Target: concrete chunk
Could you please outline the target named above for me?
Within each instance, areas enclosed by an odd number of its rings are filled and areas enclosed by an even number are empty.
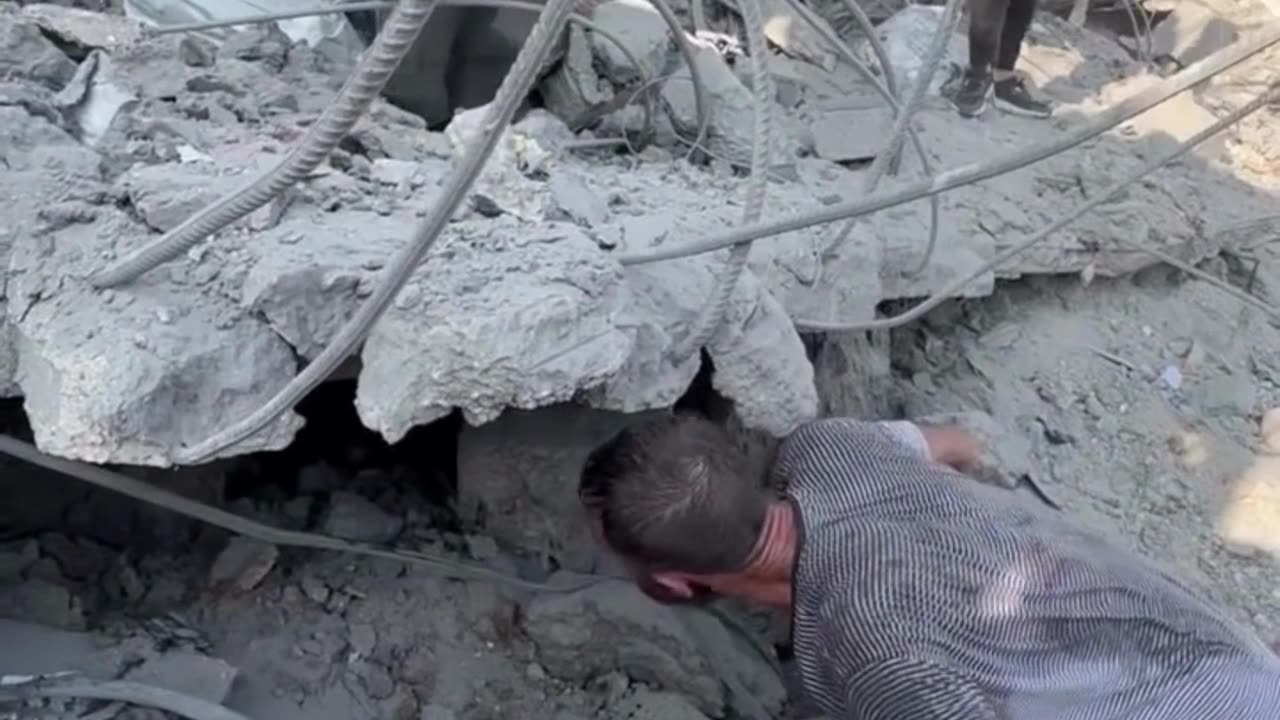
[[[1190,3],[1178,3],[1169,15],[1151,31],[1151,51],[1155,58],[1167,56],[1175,59],[1184,66],[1199,61],[1236,42],[1239,36],[1237,27],[1212,7]]]
[[[19,8],[10,7],[0,8],[0,77],[8,79],[16,78],[30,80],[53,90],[58,90],[69,81],[75,72],[76,64],[51,41],[44,36],[36,22],[21,15]]]
[[[47,236],[26,237],[14,247],[9,292],[18,301],[7,308],[18,339],[18,378],[39,447],[53,454],[89,461],[167,466],[176,447],[199,442],[251,412],[292,377],[296,365],[289,348],[263,325],[236,310],[226,299],[167,281],[162,271],[126,289],[97,293],[79,281],[96,262],[84,254],[99,234],[120,236],[137,235],[137,226],[121,213],[102,212],[95,225],[73,225],[59,232],[55,241]],[[232,452],[284,447],[301,424],[301,417],[291,413]]]
[[[629,58],[614,43],[595,33],[590,35],[596,56],[602,59],[606,76],[619,83],[652,80],[666,71],[669,56],[675,49],[666,24],[658,12],[648,4],[615,0],[598,4],[591,17],[600,27],[614,35],[640,64],[639,68],[635,67]]]
[[[418,289],[403,296],[378,322],[364,346],[356,404],[363,422],[393,443],[412,427],[447,415],[453,407],[461,407],[469,423],[478,424],[495,419],[505,407],[530,408],[568,400],[580,391],[602,383],[618,371],[632,346],[632,339],[612,324],[624,301],[619,269],[574,225],[560,223],[533,230],[517,222],[488,222],[486,236],[454,237],[429,257],[411,283]]]
[[[725,161],[744,166],[750,164],[753,130],[754,105],[753,94],[728,66],[718,50],[712,42],[690,38],[694,51],[694,60],[700,72],[711,108],[711,116],[707,146],[711,153]],[[669,77],[662,87],[661,97],[668,109],[668,116],[682,137],[690,139],[696,136],[697,126],[696,97],[690,71],[687,65],[681,65]],[[786,123],[774,122],[772,140],[772,164],[786,164],[794,161],[800,141],[786,132]],[[766,111],[778,114],[776,103],[770,103]]]

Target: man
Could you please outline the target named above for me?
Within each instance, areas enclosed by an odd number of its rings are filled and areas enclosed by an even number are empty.
[[[1033,96],[1021,76],[1014,71],[1023,40],[1032,22],[1037,6],[1037,0],[969,0],[969,66],[960,76],[958,86],[952,91],[951,100],[960,115],[967,118],[978,117],[984,112],[993,96],[997,107],[1010,113],[1043,118],[1051,116],[1053,106]]]
[[[687,601],[706,594],[725,595],[792,611],[795,656],[809,697],[835,720],[1273,720],[1280,717],[1280,662],[1260,641],[1177,581],[1129,553],[1068,522],[1065,516],[1018,494],[967,479],[956,468],[972,468],[980,454],[975,440],[959,428],[920,428],[911,423],[827,419],[804,426],[781,443],[772,470],[773,485],[787,488],[782,497],[765,490],[729,436],[710,420],[674,415],[623,432],[593,452],[582,474],[580,494],[600,537],[628,566],[649,594],[668,601]]]

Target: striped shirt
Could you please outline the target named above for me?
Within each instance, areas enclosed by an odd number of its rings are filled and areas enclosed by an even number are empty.
[[[873,423],[831,418],[802,427],[780,445],[773,479],[784,485],[801,521],[794,580],[793,639],[797,664],[810,699],[836,720],[1271,720],[1280,718],[1280,661],[1258,639],[1178,581],[1128,551],[1072,524],[1065,516],[1007,490],[984,486],[930,460],[922,434],[910,423]]]

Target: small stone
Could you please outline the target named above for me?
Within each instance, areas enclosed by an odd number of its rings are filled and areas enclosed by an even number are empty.
[[[629,718],[633,720],[706,720],[706,716],[695,707],[684,697],[676,693],[652,691],[641,687],[634,693],[614,703],[610,709],[613,716]]]
[[[1247,376],[1228,373],[1208,378],[1195,386],[1192,397],[1206,415],[1215,416],[1247,416],[1251,414],[1256,400],[1256,389],[1251,379]]]
[[[313,504],[313,497],[302,496],[293,498],[286,502],[283,507],[283,512],[293,526],[300,527],[304,527],[310,517]]]
[[[547,673],[538,663],[530,663],[526,668],[526,677],[532,680],[539,681],[547,679]]]
[[[381,184],[395,186],[405,185],[412,186],[419,171],[419,164],[412,162],[387,158],[378,158],[372,162],[370,176],[372,180]]]
[[[342,485],[343,479],[340,473],[328,463],[322,461],[299,469],[297,480],[297,493],[302,494],[310,494],[327,492]]]
[[[66,580],[63,575],[57,563],[53,558],[47,557],[42,557],[35,561],[27,570],[27,576],[30,578],[41,579],[60,584],[65,584]]]
[[[89,540],[81,538],[74,540],[60,533],[47,533],[40,538],[41,549],[56,560],[62,575],[72,580],[81,581],[96,580],[112,562],[113,554],[110,550]]]
[[[609,211],[607,203],[587,185],[581,177],[563,172],[558,172],[550,177],[548,184],[555,212],[551,215],[562,214],[581,226],[592,227],[603,225],[609,219]]]
[[[327,584],[313,576],[307,575],[302,578],[300,585],[301,590],[304,595],[312,601],[323,605],[330,599],[331,591]]]
[[[374,699],[381,700],[388,698],[395,692],[396,684],[387,669],[379,663],[365,661],[356,663],[356,671],[370,697]]]
[[[39,546],[35,540],[30,540],[8,546],[0,550],[0,580],[12,580],[17,579],[31,567],[39,558]]]
[[[280,552],[275,545],[240,536],[232,538],[215,560],[209,572],[209,583],[213,588],[233,587],[241,591],[247,591],[257,587],[275,565]]]
[[[186,595],[186,584],[179,578],[169,575],[162,575],[154,579],[146,593],[143,602],[148,609],[158,612],[166,610],[179,604]]]
[[[380,543],[390,542],[398,536],[403,526],[403,522],[400,518],[387,513],[375,504],[361,496],[349,492],[341,491],[332,494],[330,505],[322,524],[323,532],[332,536],[354,541]]]
[[[353,623],[348,628],[349,642],[354,653],[362,657],[368,657],[372,655],[376,647],[377,637],[375,628],[371,625],[359,623]]]
[[[68,589],[56,583],[37,578],[30,578],[23,582],[0,586],[0,607],[4,608],[4,616],[70,630],[84,630],[85,620],[80,602]]]
[[[457,715],[453,710],[436,704],[429,704],[423,708],[420,716],[420,720],[457,720]]]
[[[185,35],[180,41],[178,46],[179,56],[183,63],[190,67],[212,67],[216,60],[217,47],[208,41],[191,35]]]
[[[130,564],[122,561],[118,566],[115,576],[121,598],[125,600],[136,601],[141,599],[145,596],[147,589],[136,569]]]
[[[500,549],[497,543],[492,537],[481,535],[471,535],[466,537],[466,541],[469,553],[474,559],[483,561],[494,559],[500,555]]]

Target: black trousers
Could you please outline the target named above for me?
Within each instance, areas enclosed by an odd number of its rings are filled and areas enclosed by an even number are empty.
[[[995,68],[1010,71],[1014,69],[1020,53],[1022,42],[1032,22],[1037,6],[1037,0],[968,0],[969,18],[969,42],[970,66],[976,70]]]

